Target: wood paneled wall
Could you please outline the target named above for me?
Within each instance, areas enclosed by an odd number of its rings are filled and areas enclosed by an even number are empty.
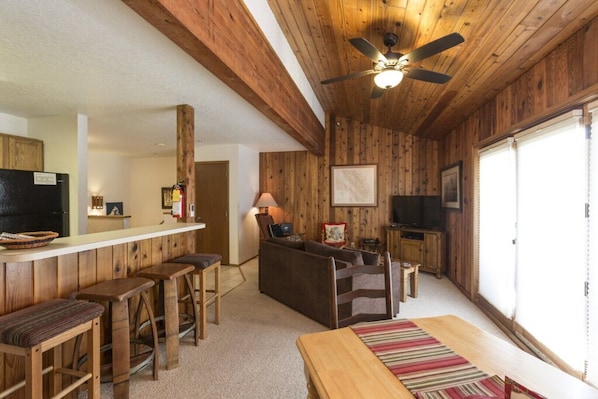
[[[445,225],[448,232],[448,273],[450,278],[473,299],[477,290],[477,276],[474,246],[476,242],[475,231],[475,171],[477,160],[477,148],[483,145],[535,124],[598,97],[598,19],[596,19],[575,34],[489,102],[483,106],[463,123],[448,134],[440,144],[440,166],[443,167],[459,160],[463,160],[463,211],[459,213],[446,213],[445,218]]]
[[[33,261],[13,263],[0,263],[0,316],[31,305],[55,298],[68,298],[77,291],[103,281],[126,277],[143,268],[164,262],[194,251],[195,232],[174,234],[60,256]],[[24,358],[11,355],[0,354],[0,391],[24,378]],[[63,348],[65,359],[72,359],[72,343]],[[23,394],[22,389],[9,398],[20,398]],[[107,325],[107,311],[102,318],[103,326]]]
[[[385,226],[391,222],[391,195],[437,195],[439,188],[438,157],[438,142],[424,139],[330,115],[326,122],[326,147],[324,156],[315,156],[307,152],[260,153],[260,192],[271,192],[280,207],[269,209],[276,222],[293,222],[295,231],[305,233],[305,239],[320,240],[320,226],[323,221],[348,221],[350,239],[358,246],[361,238],[379,238],[385,242]],[[357,165],[362,164],[378,164],[378,207],[330,207],[330,165]]]
[[[441,142],[431,141],[393,131],[332,116],[327,117],[325,156],[317,157],[306,152],[264,153],[260,155],[260,191],[270,191],[281,206],[270,210],[277,222],[294,222],[296,232],[305,232],[308,239],[319,239],[319,224],[325,220],[348,221],[352,240],[358,243],[359,238],[384,237],[384,226],[390,222],[390,196],[397,194],[415,195],[420,194],[434,195],[439,193],[439,169],[458,161],[463,161],[463,212],[444,212],[444,223],[447,234],[447,275],[474,300],[477,289],[477,273],[474,266],[475,220],[474,200],[475,196],[474,168],[477,158],[477,148],[481,145],[542,121],[598,97],[598,22],[596,18],[575,34],[489,102],[483,105],[463,123],[447,134]],[[330,165],[337,165],[378,163],[378,208],[330,208]]]

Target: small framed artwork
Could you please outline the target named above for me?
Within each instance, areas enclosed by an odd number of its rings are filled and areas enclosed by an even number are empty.
[[[106,205],[106,214],[112,216],[120,216],[124,215],[123,210],[123,202],[107,202]]]
[[[377,206],[377,165],[351,165],[349,166],[331,166],[331,206],[353,206],[360,207]]]
[[[443,209],[451,211],[461,211],[462,207],[462,192],[461,185],[462,163],[460,160],[459,162],[452,164],[447,167],[442,169],[440,178],[441,186],[441,205]]]
[[[171,209],[172,207],[172,187],[162,187],[161,190],[161,203],[162,209]]]

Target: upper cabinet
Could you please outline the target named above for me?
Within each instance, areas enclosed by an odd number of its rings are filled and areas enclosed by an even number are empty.
[[[26,137],[8,135],[4,134],[0,134],[0,166],[5,169],[13,169],[37,171],[43,171],[43,141]]]

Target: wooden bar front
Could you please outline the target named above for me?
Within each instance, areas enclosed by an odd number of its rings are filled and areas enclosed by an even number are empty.
[[[29,250],[0,250],[0,316],[31,305],[55,298],[69,298],[73,293],[102,281],[119,278],[124,278],[143,268],[165,262],[194,251],[195,231],[206,226],[202,224],[173,224],[172,227],[162,225],[149,228],[141,228],[71,237],[59,238],[46,247]],[[22,380],[24,373],[24,364],[22,358],[11,355],[0,354],[0,391],[5,387]],[[66,362],[72,355],[72,346],[65,345],[63,352]],[[12,398],[19,398],[22,392],[17,392]]]

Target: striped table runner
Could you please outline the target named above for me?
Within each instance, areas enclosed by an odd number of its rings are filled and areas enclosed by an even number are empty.
[[[386,320],[360,324],[352,326],[353,330],[372,351],[400,380],[407,389],[418,398],[427,399],[490,398],[502,398],[504,394],[504,382],[497,376],[491,377],[420,328],[414,323],[408,320]]]

